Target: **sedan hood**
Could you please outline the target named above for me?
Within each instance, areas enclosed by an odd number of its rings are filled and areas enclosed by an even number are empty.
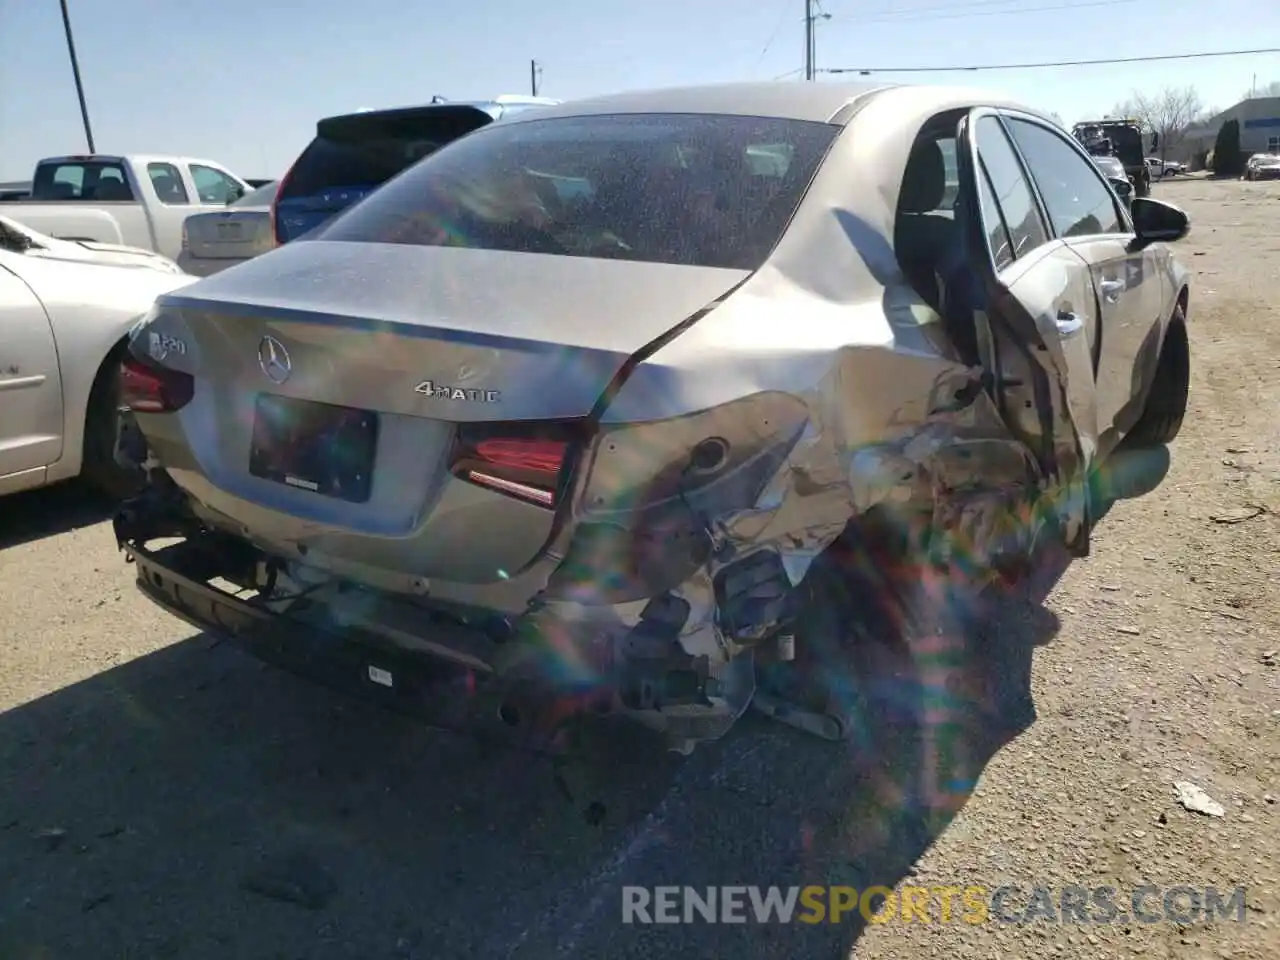
[[[76,299],[142,314],[146,312],[160,295],[192,282],[195,278],[176,270],[142,269],[95,258],[66,258],[36,251],[29,251],[6,260],[8,264],[39,296],[51,296],[56,290],[59,299]]]
[[[48,236],[7,218],[0,218],[8,232],[24,236],[33,245],[22,254],[29,258],[47,260],[105,264],[113,266],[149,269],[171,274],[180,274],[181,270],[174,261],[154,252],[139,247],[93,241],[69,241]]]
[[[168,273],[181,273],[175,262],[157,253],[136,247],[92,241],[65,241],[55,240],[44,250],[31,250],[30,254],[56,259],[90,262],[122,267],[150,269]]]

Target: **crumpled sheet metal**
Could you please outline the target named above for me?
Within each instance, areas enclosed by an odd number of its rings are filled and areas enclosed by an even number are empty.
[[[712,560],[672,591],[690,604],[691,613],[679,639],[687,654],[708,657],[720,690],[709,697],[717,709],[686,721],[678,713],[670,714],[664,729],[675,742],[717,738],[747,709],[755,689],[751,647],[735,644],[718,627],[713,579],[722,567],[764,549],[778,552],[793,586],[803,579],[813,561],[843,532],[850,518],[879,506],[908,505],[932,513],[932,529],[942,531],[937,559],[983,564],[999,554],[1019,551],[1029,544],[1045,521],[1028,508],[1039,468],[1027,448],[1011,436],[986,391],[974,387],[977,372],[938,355],[896,353],[892,348],[857,348],[833,365],[832,374],[804,397],[810,416],[798,440],[751,507],[709,517],[717,547]],[[890,423],[851,421],[876,407],[874,402],[858,403],[858,370],[890,366],[895,377],[910,375],[919,381],[920,409],[890,411]],[[865,436],[879,436],[878,443],[858,443]]]

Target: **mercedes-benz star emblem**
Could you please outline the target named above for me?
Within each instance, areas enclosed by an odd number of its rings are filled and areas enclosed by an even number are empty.
[[[258,349],[258,356],[260,367],[265,375],[273,382],[277,384],[283,384],[289,377],[291,373],[291,361],[287,350],[281,342],[270,336],[264,336],[260,342]]]

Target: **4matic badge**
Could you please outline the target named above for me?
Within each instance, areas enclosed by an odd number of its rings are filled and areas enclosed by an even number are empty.
[[[455,401],[466,401],[486,403],[500,402],[501,392],[496,390],[485,390],[464,388],[440,383],[430,380],[426,380],[419,383],[413,390],[417,393],[428,398]]]

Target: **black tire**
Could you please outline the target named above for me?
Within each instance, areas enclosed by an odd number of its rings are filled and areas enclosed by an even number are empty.
[[[127,470],[116,463],[117,414],[120,404],[119,364],[124,351],[118,347],[107,356],[99,370],[91,390],[86,417],[81,476],[95,491],[114,502],[129,498],[140,491],[143,479],[138,473]]]
[[[1184,314],[1180,306],[1175,308],[1162,344],[1156,372],[1142,415],[1125,440],[1125,445],[1132,449],[1153,447],[1170,443],[1179,435],[1188,402],[1190,374],[1189,346]]]

